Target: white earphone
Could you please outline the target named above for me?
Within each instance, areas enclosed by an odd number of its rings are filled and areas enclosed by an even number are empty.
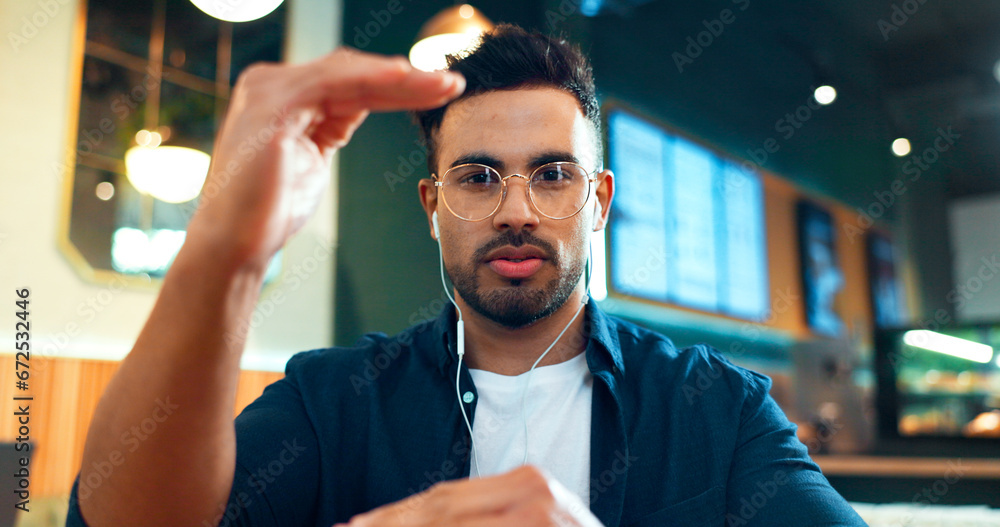
[[[465,404],[462,398],[460,390],[460,378],[461,366],[465,352],[464,322],[461,309],[458,305],[446,283],[443,261],[443,250],[441,246],[440,235],[437,212],[433,211],[431,219],[434,231],[434,236],[439,248],[439,255],[441,282],[445,292],[449,299],[455,307],[458,315],[458,319],[456,325],[456,339],[458,363],[455,380],[455,388],[458,399],[461,412],[469,433],[472,444],[472,452],[475,457],[477,470],[477,476],[479,463],[478,458],[478,453],[475,447],[474,436],[471,423],[465,410]]]
[[[471,423],[465,410],[465,404],[462,398],[460,388],[460,377],[461,367],[465,352],[464,323],[461,310],[446,283],[443,261],[443,250],[441,246],[439,225],[436,211],[433,211],[431,218],[435,238],[439,248],[440,269],[442,285],[449,299],[455,307],[458,314],[458,319],[456,325],[456,338],[458,361],[455,382],[455,388],[463,418],[469,432],[476,469],[477,476],[481,476],[479,469],[480,465]],[[554,340],[529,369],[527,378],[521,396],[521,414],[525,440],[525,449],[522,464],[527,464],[528,445],[529,441],[525,409],[526,398],[532,375],[536,367],[553,348],[581,313],[589,299],[589,281],[592,254],[588,256],[586,271],[586,291],[574,315]],[[601,204],[597,202],[598,218],[600,217]]]

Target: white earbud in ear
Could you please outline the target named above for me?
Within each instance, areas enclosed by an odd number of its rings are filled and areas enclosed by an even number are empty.
[[[439,241],[440,239],[439,227],[437,217],[437,213],[435,210],[432,214],[432,223],[434,231],[435,239]]]
[[[603,229],[600,226],[603,212],[603,208],[600,201],[595,200],[595,211],[594,222],[592,228],[594,232],[598,231]]]

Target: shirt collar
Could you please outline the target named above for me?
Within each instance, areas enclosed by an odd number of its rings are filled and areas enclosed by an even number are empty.
[[[600,309],[591,297],[584,311],[588,341],[586,349],[588,366],[593,374],[602,371],[610,371],[616,376],[624,374],[624,365],[615,321]],[[437,362],[440,371],[444,374],[449,374],[451,364],[457,362],[457,350],[455,338],[456,311],[449,305],[435,321],[433,327],[433,347],[439,358]]]

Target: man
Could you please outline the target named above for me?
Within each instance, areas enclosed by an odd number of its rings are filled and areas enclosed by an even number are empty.
[[[309,65],[255,65],[240,77],[217,142],[210,178],[226,186],[213,200],[204,198],[148,321],[94,414],[67,524],[73,525],[240,525],[607,525],[864,525],[830,487],[769,395],[767,378],[734,366],[703,346],[678,352],[665,337],[603,314],[585,293],[589,233],[604,228],[614,193],[613,174],[601,168],[599,117],[589,66],[576,47],[510,26],[500,26],[469,56],[451,63],[451,72],[424,73],[412,69],[406,61],[341,49]],[[308,218],[325,186],[333,152],[344,145],[370,111],[416,109],[428,147],[431,177],[418,188],[432,238],[440,242],[443,265],[454,284],[455,308],[390,338],[368,334],[355,347],[312,351],[291,358],[284,377],[231,422],[242,342],[232,338],[252,311],[267,261]],[[119,437],[170,399],[171,413],[123,463],[115,454]],[[244,141],[272,123],[277,111],[285,122],[250,163],[240,156]],[[114,469],[94,489],[86,485],[88,475],[111,459]]]

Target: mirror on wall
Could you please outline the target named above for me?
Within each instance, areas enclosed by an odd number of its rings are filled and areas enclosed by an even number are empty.
[[[163,276],[184,240],[186,227],[198,204],[198,195],[208,170],[214,137],[224,114],[232,87],[240,71],[257,61],[279,61],[282,57],[286,8],[282,6],[259,20],[236,23],[221,21],[202,12],[188,0],[156,0],[148,3],[119,0],[89,0],[80,15],[84,29],[74,65],[78,86],[70,87],[77,95],[69,145],[72,176],[68,177],[61,246],[83,276],[95,279],[130,277],[145,281]],[[281,257],[275,257],[268,272],[268,280],[278,275]]]

